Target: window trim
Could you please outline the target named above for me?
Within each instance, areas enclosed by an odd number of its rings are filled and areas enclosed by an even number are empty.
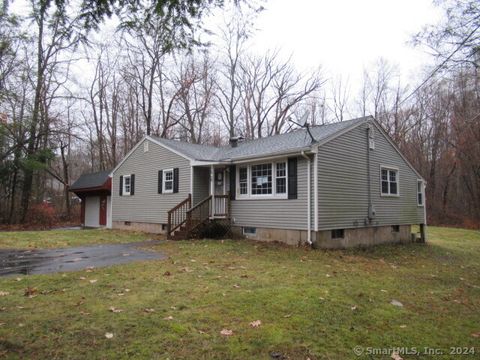
[[[127,174],[129,175],[123,175],[122,193],[122,196],[131,196],[131,174]],[[129,190],[127,193],[126,188],[126,181],[127,177],[129,181]]]
[[[380,165],[379,179],[380,189],[380,196],[383,197],[391,197],[395,198],[400,197],[400,172],[398,167],[386,165]],[[390,191],[390,185],[389,188],[389,192],[387,193],[383,193],[382,186],[382,170],[393,171],[397,172],[396,173],[397,193],[395,194],[391,194]],[[389,173],[388,175],[388,183],[390,184]]]
[[[340,239],[345,239],[345,229],[332,229],[331,232],[331,239],[335,240]],[[342,235],[340,236],[339,237],[339,232]]]
[[[417,190],[416,188],[417,206],[420,207],[424,207],[425,205],[425,184],[424,180],[420,179],[417,179]],[[421,192],[422,198],[422,202],[421,205],[418,201],[418,196]],[[418,189],[418,186],[419,182],[421,185],[421,189],[419,193]]]
[[[268,161],[260,161],[249,163],[237,164],[236,169],[236,200],[249,200],[272,199],[288,199],[288,158],[281,158]],[[259,165],[262,164],[271,164],[272,168],[272,194],[252,194],[252,183],[251,178],[252,170],[252,166]],[[277,175],[277,163],[285,163],[285,168],[286,174],[284,178],[286,179],[286,189],[285,193],[277,194],[276,190],[277,184],[276,185]],[[240,194],[240,168],[247,168],[247,194]]]
[[[172,168],[168,169],[164,169],[163,171],[162,180],[162,193],[166,194],[170,194],[174,192],[174,180],[175,182],[174,175],[174,169]],[[173,180],[168,180],[169,183],[171,181],[172,185],[171,189],[166,189],[166,185],[167,181],[166,179],[166,175],[169,172],[173,173],[172,174],[172,179]]]
[[[257,228],[255,227],[242,227],[242,232],[244,236],[249,237],[247,236],[251,236],[253,237],[257,235]],[[253,231],[246,231],[247,229]]]

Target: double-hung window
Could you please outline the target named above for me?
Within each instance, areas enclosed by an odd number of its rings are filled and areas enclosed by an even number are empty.
[[[276,165],[276,194],[286,194],[287,192],[287,167],[286,162],[277,162]]]
[[[267,195],[272,194],[273,189],[272,182],[272,163],[264,163],[266,164],[251,165],[251,195]]]
[[[248,195],[248,167],[240,167],[239,170],[239,194],[242,195]]]
[[[174,173],[173,169],[168,169],[163,171],[163,192],[166,193],[173,193],[174,185]]]
[[[287,161],[280,161],[278,162],[264,163],[238,166],[237,194],[239,198],[259,198],[263,197],[272,198],[286,198],[288,190],[288,183],[287,179],[288,175]]]
[[[398,169],[392,168],[381,167],[381,194],[384,196],[399,196],[399,184]]]
[[[423,180],[419,180],[421,179],[417,180],[417,202],[418,206],[424,206],[424,196],[425,198],[424,184]]]
[[[131,175],[126,175],[124,176],[123,177],[123,194],[121,195],[127,196],[131,195]]]

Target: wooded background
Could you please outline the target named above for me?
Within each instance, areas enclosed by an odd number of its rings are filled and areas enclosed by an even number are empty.
[[[480,88],[478,75],[480,40],[480,9],[477,1],[441,1],[438,5],[446,11],[443,21],[412,36],[412,46],[428,47],[432,53],[432,63],[418,75],[418,83],[402,84],[396,65],[381,59],[365,70],[361,92],[352,94],[345,78],[331,79],[319,70],[300,74],[291,60],[282,57],[279,50],[271,49],[260,55],[249,52],[249,40],[253,33],[257,14],[263,10],[262,3],[188,0],[82,2],[33,0],[28,3],[28,12],[20,16],[9,11],[9,2],[4,0],[0,15],[0,224],[62,221],[71,219],[74,196],[68,192],[69,185],[82,173],[113,168],[124,155],[146,134],[198,143],[225,144],[230,136],[239,135],[252,139],[290,131],[294,128],[288,118],[298,119],[308,111],[308,123],[318,125],[368,115],[374,116],[427,181],[427,202],[429,223],[474,227],[480,227]],[[224,20],[222,26],[206,33],[202,22],[203,15],[220,8]]]

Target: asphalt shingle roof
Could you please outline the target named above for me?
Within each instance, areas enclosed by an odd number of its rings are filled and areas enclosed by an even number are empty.
[[[191,144],[186,142],[153,137],[157,141],[174,150],[188,157],[196,160],[211,161],[227,161],[251,157],[267,156],[272,154],[288,152],[303,149],[309,147],[312,143],[306,129],[302,128],[288,133],[252,140],[239,142],[237,147],[226,146],[220,147],[205,145]],[[341,122],[310,127],[310,130],[316,142],[321,142],[348,128],[370,119],[372,117],[364,117]]]
[[[92,173],[83,174],[71,185],[70,190],[77,190],[97,187],[102,186],[107,180],[111,171],[112,170],[107,170],[109,171],[104,171]]]

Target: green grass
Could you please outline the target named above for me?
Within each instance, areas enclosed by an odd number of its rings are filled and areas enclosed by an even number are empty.
[[[55,248],[81,246],[97,244],[114,243],[122,243],[146,240],[152,238],[152,236],[141,232],[128,232],[116,230],[96,229],[86,229],[84,230],[63,230],[41,231],[28,231],[0,232],[0,248],[15,248],[19,249],[46,248]]]
[[[0,354],[8,358],[111,359],[151,358],[166,359],[269,359],[271,351],[281,353],[291,359],[357,359],[352,350],[356,344],[365,348],[415,347],[423,351],[423,347],[440,348],[447,354],[441,358],[478,358],[480,353],[480,338],[471,335],[480,332],[480,232],[443,228],[429,228],[429,244],[390,245],[372,248],[336,251],[311,250],[244,241],[198,241],[164,242],[153,249],[169,254],[169,260],[145,262],[71,273],[0,278],[0,290],[10,294],[0,297]],[[450,356],[450,347],[475,347],[476,355]],[[38,290],[34,297],[23,296],[27,287],[34,287]],[[42,237],[51,238],[48,232],[35,233],[38,243]],[[220,334],[222,329],[233,330],[233,336],[225,337]],[[389,304],[392,299],[402,302],[404,307],[397,307]],[[255,329],[248,324],[255,320],[261,320],[261,325]],[[123,310],[117,314],[108,310],[111,306]],[[112,340],[105,337],[106,332],[114,334]],[[377,355],[363,358],[391,358]]]

